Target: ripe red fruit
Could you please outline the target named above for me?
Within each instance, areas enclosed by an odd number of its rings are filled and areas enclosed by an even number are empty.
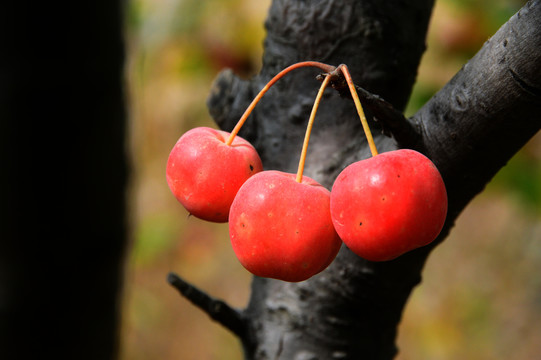
[[[277,171],[265,171],[251,177],[240,189],[231,207],[229,226],[231,242],[234,252],[243,266],[255,275],[293,282],[303,281],[325,269],[337,255],[341,242],[334,229],[330,215],[330,192],[311,178],[303,176],[301,182],[296,182],[296,175]]]
[[[231,145],[225,144],[230,134],[227,132],[205,127],[198,127],[188,131],[177,141],[169,156],[166,168],[166,174],[167,182],[172,192],[177,199],[187,210],[191,214],[202,219],[215,222],[227,222],[229,214],[229,209],[237,192],[243,183],[251,176],[263,170],[262,162],[254,147],[247,141],[236,135]]]
[[[416,151],[404,149],[384,153],[349,165],[338,175],[331,192],[331,215],[336,231],[347,246],[356,254],[370,261],[384,261],[393,259],[411,250],[428,244],[434,240],[442,229],[447,213],[447,196],[445,186],[438,170],[428,158]]]

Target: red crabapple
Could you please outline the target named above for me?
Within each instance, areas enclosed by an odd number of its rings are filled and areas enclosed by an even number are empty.
[[[238,136],[235,137],[231,145],[225,144],[231,133],[206,127],[198,127],[188,131],[177,141],[169,156],[166,168],[166,174],[167,182],[173,194],[190,214],[202,219],[215,222],[227,222],[229,214],[229,209],[237,192],[243,183],[251,176],[263,170],[261,159],[255,149],[249,142]]]
[[[325,269],[335,258],[342,243],[334,229],[330,215],[330,192],[311,178],[303,176],[301,182],[296,181],[296,175],[277,171],[263,171],[253,176],[241,187],[231,207],[229,222],[229,228],[232,247],[241,264],[254,275],[294,282],[303,281]]]
[[[444,183],[439,172],[435,166],[427,157],[416,151],[404,149],[380,154],[352,164],[345,168],[336,179],[331,192],[331,216],[336,230],[343,242],[356,254],[370,261],[384,261],[393,259],[411,250],[428,244],[434,240],[442,229],[447,213],[447,195]]]

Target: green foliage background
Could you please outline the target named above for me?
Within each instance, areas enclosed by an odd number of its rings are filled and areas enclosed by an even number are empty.
[[[165,281],[166,273],[174,271],[208,292],[238,307],[246,306],[251,277],[238,263],[229,245],[227,225],[207,223],[189,216],[170,193],[165,180],[165,166],[170,149],[183,133],[194,126],[215,126],[208,115],[205,103],[213,79],[222,68],[229,67],[245,78],[256,73],[261,65],[262,43],[265,35],[263,24],[270,1],[230,0],[133,0],[129,3],[126,36],[128,44],[128,63],[126,67],[130,116],[130,152],[133,168],[130,196],[131,247],[126,267],[126,285],[123,306],[121,359],[169,359],[202,360],[209,359],[241,359],[241,349],[235,338],[182,298]],[[400,326],[398,359],[477,359],[533,359],[540,353],[541,323],[541,141],[539,134],[498,174],[483,193],[475,199],[459,218],[452,234],[429,258],[422,285],[415,290]],[[436,5],[430,27],[427,51],[423,59],[407,113],[412,114],[460,69],[482,45],[525,1],[499,0],[439,0]]]

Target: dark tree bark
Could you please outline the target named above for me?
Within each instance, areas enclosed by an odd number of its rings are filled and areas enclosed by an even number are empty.
[[[126,245],[125,212],[125,188],[127,177],[127,163],[125,153],[125,117],[123,80],[124,44],[123,40],[122,1],[106,1],[85,3],[46,3],[6,2],[0,11],[0,41],[2,48],[0,59],[0,137],[2,174],[1,178],[0,305],[0,358],[5,360],[46,358],[63,359],[112,359],[116,357],[118,344],[119,308],[123,270],[124,249]]]
[[[220,306],[206,306],[210,315],[240,336],[247,359],[392,359],[397,353],[395,342],[397,330],[405,304],[413,288],[420,283],[422,269],[431,250],[447,236],[458,215],[475,195],[479,193],[495,174],[541,127],[541,1],[530,1],[498,31],[453,79],[410,119],[402,121],[386,117],[385,107],[374,103],[370,112],[379,118],[371,124],[380,153],[401,147],[417,149],[431,158],[440,170],[448,189],[449,213],[443,231],[435,242],[389,262],[373,263],[356,256],[343,246],[336,260],[323,272],[304,282],[292,283],[254,277],[251,298],[246,310],[234,310],[211,298],[205,299]],[[400,111],[404,109],[412,88],[420,58],[425,48],[425,39],[433,1],[300,1],[274,0],[269,10],[263,67],[259,75],[249,81],[240,80],[227,70],[219,76],[209,100],[210,111],[221,129],[231,130],[253,97],[273,75],[290,64],[303,60],[316,60],[335,65],[347,64],[357,85],[387,101]],[[266,168],[295,172],[307,120],[318,86],[314,81],[317,71],[306,69],[290,74],[271,89],[256,109],[241,134],[256,146]],[[314,126],[305,173],[329,188],[338,173],[347,165],[370,155],[362,130],[351,100],[340,98],[337,92],[327,91]],[[201,293],[172,275],[169,280],[200,307],[193,294]]]

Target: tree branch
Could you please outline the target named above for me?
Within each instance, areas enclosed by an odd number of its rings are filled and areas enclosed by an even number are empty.
[[[394,140],[379,134],[375,138],[379,150],[388,151],[408,143],[411,148],[421,147],[442,172],[449,194],[449,216],[438,242],[445,238],[459,213],[516,151],[540,128],[540,113],[541,15],[539,1],[531,1],[498,32],[452,81],[412,118],[406,121],[397,112],[403,109],[408,98],[424,46],[424,40],[433,1],[385,2],[374,0],[313,1],[309,2],[273,0],[266,25],[268,31],[261,73],[249,82],[227,81],[228,89],[242,88],[242,96],[259,90],[267,80],[285,66],[306,59],[334,64],[347,63],[356,82],[369,92],[359,91],[367,107],[394,136]],[[254,277],[250,303],[244,313],[250,336],[246,359],[270,359],[278,354],[285,359],[317,358],[392,359],[397,351],[395,339],[402,312],[412,289],[419,283],[421,271],[433,245],[416,250],[386,263],[371,263],[355,255],[344,246],[330,267],[307,281],[294,284]],[[294,172],[298,161],[292,154],[298,153],[316,88],[313,84],[315,73],[307,70],[285,78],[269,92],[254,111],[254,121],[250,122],[250,133],[266,168]],[[337,175],[345,166],[370,155],[350,101],[342,101],[337,93],[329,93],[318,113],[318,121],[314,127],[305,173],[329,188]],[[231,95],[218,109],[220,126],[236,123],[240,110]],[[394,111],[383,99],[394,105]]]
[[[384,135],[394,138],[399,148],[405,148],[414,149],[423,152],[421,135],[412,122],[408,121],[400,111],[394,108],[392,104],[388,102],[379,96],[368,91],[355,83],[355,87],[360,100],[367,114],[372,117],[372,120],[378,123]],[[338,72],[331,80],[331,86],[339,93],[342,98],[353,99],[346,81],[342,74]],[[323,73],[315,77],[321,82],[324,78]]]
[[[207,314],[211,318],[222,325],[241,338],[245,337],[246,327],[246,322],[243,313],[229,306],[228,304],[221,300],[215,299],[196,287],[182,279],[181,277],[172,272],[167,275],[167,282],[179,291],[179,293]]]
[[[450,201],[450,217],[456,217],[473,197],[478,194],[491,179],[507,162],[541,127],[541,1],[530,1],[502,27],[460,71],[412,117],[411,121],[422,130],[423,142],[429,156],[438,167],[445,181]]]

